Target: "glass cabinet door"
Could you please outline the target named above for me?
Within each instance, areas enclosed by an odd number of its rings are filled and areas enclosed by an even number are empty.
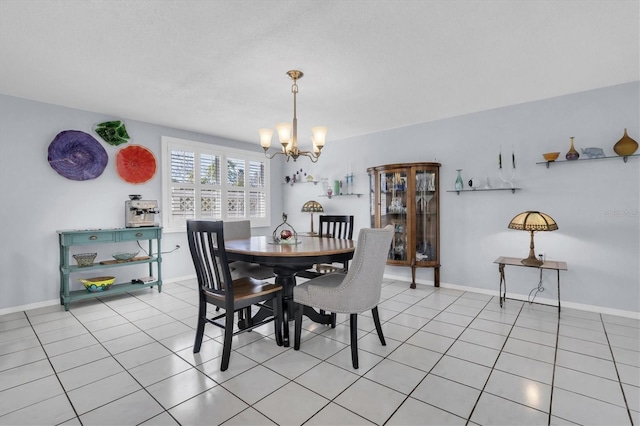
[[[416,226],[416,262],[420,263],[425,262],[434,261],[438,259],[438,255],[437,250],[439,246],[437,239],[438,237],[438,221],[436,215],[438,211],[437,182],[436,171],[420,170],[416,170],[415,179],[415,212],[416,218],[415,222]]]
[[[405,168],[404,170],[380,172],[380,202],[379,206],[380,210],[380,227],[384,227],[390,224],[394,226],[394,235],[389,252],[388,259],[399,261],[405,261],[409,258],[408,244],[409,240],[407,227],[408,223],[407,218],[407,172]]]

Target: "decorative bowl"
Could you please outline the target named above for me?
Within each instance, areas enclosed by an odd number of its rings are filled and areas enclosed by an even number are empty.
[[[117,252],[112,254],[112,257],[118,261],[127,261],[133,259],[140,252],[138,251],[134,252]]]
[[[547,153],[544,153],[543,156],[546,161],[555,161],[558,157],[560,153],[561,152],[551,152]]]
[[[116,277],[108,276],[103,276],[101,277],[96,277],[84,279],[79,279],[80,282],[84,284],[85,288],[90,292],[100,292],[108,290],[114,283]]]
[[[94,261],[97,255],[97,253],[82,253],[78,254],[74,254],[73,257],[76,261],[78,267],[86,267],[93,266]]]

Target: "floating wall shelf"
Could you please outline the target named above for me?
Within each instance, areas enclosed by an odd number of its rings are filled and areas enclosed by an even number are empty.
[[[329,198],[338,197],[344,197],[355,196],[359,198],[364,194],[355,193],[353,194],[338,194],[326,195],[328,194],[319,195],[319,197],[325,197]]]
[[[609,156],[593,158],[584,158],[576,160],[562,160],[548,161],[538,162],[535,164],[545,164],[548,169],[551,163],[557,164],[560,163],[575,163],[594,160],[612,159],[615,158],[617,159],[622,158],[624,163],[626,163],[630,157],[639,157],[640,154],[635,154],[628,156]]]
[[[476,189],[472,189],[452,190],[448,190],[445,192],[454,192],[458,194],[459,196],[461,192],[478,192],[499,191],[510,191],[514,194],[516,190],[521,190],[521,188],[478,188]]]
[[[292,186],[298,184],[308,184],[312,183],[315,185],[317,185],[319,181],[297,181],[295,182],[291,181],[289,182],[285,182],[282,184],[286,185],[290,185]]]

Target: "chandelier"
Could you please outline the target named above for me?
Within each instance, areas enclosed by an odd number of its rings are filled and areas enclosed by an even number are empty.
[[[267,152],[270,147],[273,134],[273,130],[268,128],[262,128],[258,130],[260,137],[260,142],[267,158],[272,159],[278,154],[284,154],[287,162],[291,157],[295,162],[299,156],[306,156],[310,158],[313,163],[317,162],[325,143],[326,135],[328,128],[323,126],[311,127],[313,151],[303,151],[298,148],[297,131],[296,96],[298,92],[297,80],[303,77],[303,72],[296,70],[291,70],[286,73],[293,82],[291,90],[293,94],[293,119],[292,123],[278,123],[276,126],[282,150],[275,153],[269,156]]]

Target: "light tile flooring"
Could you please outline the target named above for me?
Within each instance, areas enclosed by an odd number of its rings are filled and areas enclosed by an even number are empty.
[[[359,316],[359,370],[351,369],[348,318],[340,315],[335,329],[305,321],[301,351],[276,346],[270,325],[235,337],[229,370],[220,372],[221,336],[218,328],[208,325],[200,354],[192,354],[197,300],[195,281],[166,284],[160,294],[155,289],[75,303],[68,313],[57,306],[0,316],[0,424],[167,425],[272,425],[530,425],[621,425],[640,424],[640,323],[636,320],[564,308],[558,320],[557,308],[511,300],[501,309],[496,298],[476,293],[422,286],[412,291],[406,282],[385,281],[379,308],[388,346],[381,346],[369,313]]]

